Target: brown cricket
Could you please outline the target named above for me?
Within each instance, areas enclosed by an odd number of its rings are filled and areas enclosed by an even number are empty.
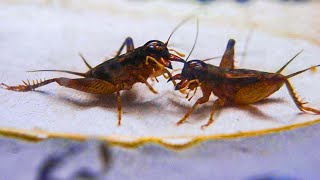
[[[183,55],[172,49],[167,49],[168,42],[175,31],[190,18],[187,18],[178,25],[175,28],[170,35],[166,43],[158,40],[153,40],[149,41],[140,47],[136,48],[134,46],[132,38],[128,37],[121,46],[115,57],[104,62],[94,67],[90,66],[81,54],[80,55],[89,70],[85,73],[61,70],[42,70],[28,71],[31,72],[50,71],[67,73],[83,77],[81,78],[72,79],[63,77],[37,81],[32,81],[32,83],[28,80],[27,82],[23,81],[23,85],[11,86],[1,83],[1,87],[2,87],[8,90],[24,92],[31,91],[42,86],[55,82],[62,86],[89,93],[98,94],[111,94],[116,93],[118,106],[118,125],[121,126],[121,115],[122,109],[120,91],[131,89],[134,84],[140,82],[145,84],[153,93],[157,93],[147,81],[148,78],[155,78],[158,76],[163,75],[167,78],[172,77],[170,72],[166,68],[172,68],[170,61],[179,61]],[[125,45],[126,47],[126,53],[120,55]],[[173,51],[179,55],[179,56],[169,53]],[[165,76],[166,73],[169,76]]]
[[[299,52],[282,67],[277,72],[273,73],[246,69],[235,69],[234,64],[234,52],[235,40],[230,39],[219,66],[208,64],[200,60],[190,60],[192,61],[178,60],[178,61],[183,62],[184,66],[181,73],[174,76],[172,79],[181,81],[176,85],[175,90],[195,90],[200,87],[204,96],[198,99],[192,107],[177,124],[178,125],[183,124],[189,116],[196,108],[200,104],[207,103],[212,92],[218,99],[214,101],[210,117],[207,123],[201,126],[201,128],[207,127],[214,121],[213,117],[216,111],[226,105],[247,105],[255,103],[268,97],[280,89],[285,84],[289,92],[289,93],[295,104],[301,111],[314,113],[316,114],[320,114],[320,110],[305,106],[306,102],[302,102],[298,97],[289,81],[289,79],[310,69],[314,69],[320,65],[313,66],[309,68],[287,75],[282,75],[281,73],[302,51]]]

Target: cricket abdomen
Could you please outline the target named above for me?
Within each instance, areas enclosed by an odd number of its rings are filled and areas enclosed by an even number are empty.
[[[217,82],[213,83],[212,92],[218,97],[227,101],[232,104],[251,104],[259,101],[269,96],[280,89],[285,82],[286,78],[280,74],[277,74],[261,72],[256,71],[255,74],[243,73],[238,76],[232,74],[228,77]]]
[[[283,86],[284,82],[285,81],[279,80],[265,80],[263,81],[262,81],[247,85],[248,86],[243,87],[237,91],[235,95],[233,100],[234,102],[234,104],[250,104],[255,103],[259,101],[268,97],[277,91]]]

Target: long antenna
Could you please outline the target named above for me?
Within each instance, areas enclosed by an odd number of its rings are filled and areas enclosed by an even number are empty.
[[[224,57],[222,56],[217,56],[216,57],[208,58],[201,61],[207,62],[206,61],[217,59],[220,58]]]
[[[168,39],[165,44],[167,46],[170,39],[173,34],[184,24],[196,15],[191,15],[185,19],[176,26],[171,33]]]
[[[59,72],[73,74],[79,76],[86,77],[86,74],[84,73],[75,72],[71,71],[61,70],[34,70],[30,71],[26,71],[29,72]]]
[[[205,59],[201,60],[205,62],[211,60],[218,59],[223,57],[223,55],[219,56],[217,56]],[[244,53],[237,53],[236,57],[237,56],[245,56],[248,54]]]
[[[247,50],[248,50],[249,43],[252,38],[254,30],[254,27],[251,27],[249,32],[248,33],[247,37],[246,37],[243,51],[243,55],[241,63],[242,64],[245,62],[247,54]]]
[[[186,62],[192,53],[194,49],[198,39],[199,29],[199,20],[197,17],[197,27],[195,40],[192,48],[189,54],[186,59]]]

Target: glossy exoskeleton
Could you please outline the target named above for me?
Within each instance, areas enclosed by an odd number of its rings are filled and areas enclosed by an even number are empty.
[[[158,40],[153,40],[149,41],[140,47],[136,48],[134,46],[132,38],[128,37],[121,46],[115,57],[100,64],[95,67],[91,67],[83,57],[80,53],[80,55],[83,60],[89,69],[86,73],[82,73],[62,70],[40,70],[32,71],[30,72],[48,71],[63,72],[83,77],[81,78],[72,79],[63,77],[50,79],[42,81],[33,81],[32,83],[23,81],[24,85],[13,86],[9,86],[3,83],[1,85],[4,89],[23,92],[35,90],[37,88],[55,82],[62,86],[89,93],[100,94],[111,94],[116,93],[118,105],[118,125],[121,125],[121,115],[122,109],[121,102],[120,91],[131,89],[134,84],[139,82],[144,83],[153,93],[157,93],[147,81],[148,77],[155,77],[167,73],[170,78],[171,76],[170,72],[165,68],[172,68],[170,60],[180,60],[179,56],[170,53],[168,47],[167,49],[168,42],[172,34],[177,28],[171,33],[171,34],[166,44]],[[126,46],[127,53],[120,55],[124,47]]]
[[[302,111],[307,112],[311,112],[316,114],[320,114],[320,110],[305,106],[306,102],[300,101],[289,81],[289,79],[310,69],[314,69],[320,65],[318,65],[287,75],[282,75],[281,73],[289,63],[293,61],[301,52],[297,54],[279,70],[274,73],[245,69],[234,69],[234,52],[235,40],[230,39],[227,45],[227,47],[219,66],[208,64],[200,60],[179,61],[185,63],[181,74],[174,75],[173,79],[179,79],[180,81],[175,88],[177,90],[195,90],[199,87],[202,89],[203,96],[197,100],[190,110],[185,115],[181,120],[177,122],[178,125],[182,124],[189,116],[198,105],[208,102],[210,95],[213,94],[219,98],[214,101],[209,121],[201,127],[203,128],[209,126],[213,121],[213,117],[217,109],[221,108],[225,105],[246,105],[258,102],[259,101],[268,97],[281,88],[285,84],[296,106]]]

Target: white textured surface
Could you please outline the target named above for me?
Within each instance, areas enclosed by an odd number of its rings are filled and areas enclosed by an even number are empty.
[[[152,95],[143,84],[136,84],[133,89],[127,92],[123,92],[123,118],[121,127],[117,127],[117,108],[115,96],[93,96],[53,84],[40,88],[41,92],[19,93],[0,89],[0,127],[11,127],[19,129],[40,129],[52,132],[63,132],[90,135],[115,136],[125,141],[141,137],[162,137],[171,143],[182,143],[190,140],[191,136],[223,134],[243,132],[284,126],[316,119],[320,116],[302,114],[296,107],[284,87],[269,99],[254,105],[251,110],[228,107],[217,114],[215,123],[204,131],[199,127],[206,122],[209,117],[212,101],[199,108],[184,125],[178,127],[174,124],[182,117],[194,101],[189,102],[173,90],[172,84],[166,83],[164,79],[160,79],[160,83],[153,85],[160,95]],[[82,52],[92,65],[97,65],[106,57],[111,57],[127,36],[132,36],[137,47],[152,39],[166,40],[173,27],[181,21],[186,14],[177,13],[179,17],[169,19],[148,11],[143,15],[122,16],[111,11],[104,13],[95,13],[87,11],[56,8],[45,8],[37,6],[20,6],[0,5],[0,81],[12,85],[20,84],[21,80],[57,77],[74,77],[69,75],[54,73],[26,73],[27,70],[44,69],[61,69],[77,71],[87,71],[77,52]],[[288,74],[319,63],[320,47],[307,41],[276,36],[256,30],[250,41],[248,55],[245,60],[238,58],[237,67],[275,72],[301,49],[305,50],[284,72]],[[200,20],[200,30],[199,41],[193,54],[193,58],[206,58],[222,54],[229,38],[235,38],[237,42],[236,46],[237,52],[242,52],[245,40],[249,30],[237,28],[221,24],[214,26],[210,21],[210,17],[215,17],[211,13]],[[314,74],[307,72],[292,80],[294,86],[300,95],[310,101],[312,106],[320,108],[319,83],[320,73]],[[172,38],[172,47],[187,54],[194,38],[195,24],[190,22],[179,30]],[[181,137],[180,141],[171,138]],[[200,96],[200,90],[197,95],[193,100]]]

